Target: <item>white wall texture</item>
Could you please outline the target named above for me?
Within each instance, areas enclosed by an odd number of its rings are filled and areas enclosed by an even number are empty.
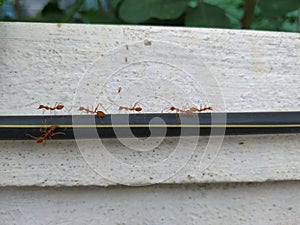
[[[57,188],[38,188],[34,187],[22,188],[2,188],[0,192],[1,203],[0,210],[1,224],[50,224],[89,224],[93,225],[100,224],[116,224],[120,225],[141,224],[145,225],[160,224],[206,224],[210,225],[221,224],[258,224],[295,225],[299,224],[299,182],[279,182],[277,183],[236,184],[182,185],[165,185],[142,187],[124,187],[102,188],[97,187]]]

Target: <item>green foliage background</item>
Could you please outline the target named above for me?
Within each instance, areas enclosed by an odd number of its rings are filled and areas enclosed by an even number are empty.
[[[94,7],[86,7],[86,3],[90,0],[76,0],[70,8],[66,9],[60,8],[57,0],[49,0],[47,4],[43,7],[37,15],[30,17],[21,12],[26,11],[18,0],[8,2],[0,0],[0,15],[0,19],[4,21],[20,21],[43,22],[65,22],[82,23],[105,24],[126,24],[149,25],[181,26],[241,29],[241,28],[261,30],[287,31],[292,32],[300,32],[300,0],[109,0],[94,0]],[[15,16],[10,16],[4,8],[5,4],[11,4]],[[106,7],[108,3],[111,7]]]

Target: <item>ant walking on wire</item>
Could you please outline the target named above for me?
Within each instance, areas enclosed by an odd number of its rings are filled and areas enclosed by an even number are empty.
[[[139,112],[143,110],[142,109],[139,105],[139,102],[135,102],[131,107],[121,106],[119,106],[119,111],[124,110],[131,111],[135,111]]]
[[[39,105],[38,109],[44,109],[52,111],[57,110],[61,110],[65,107],[64,106],[63,104],[59,104],[57,103],[54,107],[50,107],[46,105],[41,105],[43,104]]]
[[[88,113],[95,114],[101,118],[103,118],[106,114],[102,111],[98,110],[99,106],[101,106],[106,112],[106,110],[102,104],[100,103],[99,103],[94,110],[92,110],[88,108],[82,107],[82,105],[79,109],[79,111],[84,111]]]
[[[201,103],[199,108],[195,107],[192,107],[186,110],[184,109],[180,109],[173,106],[172,106],[168,109],[171,111],[176,111],[176,113],[182,113],[191,114],[196,112],[200,113],[199,112],[210,110],[214,110],[213,109],[212,107],[206,107],[205,105],[203,108]]]

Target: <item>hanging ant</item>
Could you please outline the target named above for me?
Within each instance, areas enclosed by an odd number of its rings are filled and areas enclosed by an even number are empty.
[[[138,112],[142,111],[142,108],[138,106],[139,102],[135,102],[132,106],[132,107],[119,106],[119,111],[124,110],[133,111],[137,111]]]
[[[43,143],[47,138],[51,138],[56,135],[60,134],[65,135],[65,133],[63,132],[55,132],[54,134],[54,130],[59,126],[55,125],[51,125],[49,129],[46,129],[42,135],[38,137],[33,136],[29,134],[26,135],[37,140],[35,141],[38,143]]]
[[[100,106],[105,110],[104,106],[103,106],[100,102],[94,110],[92,110],[84,107],[80,107],[79,110],[80,111],[84,111],[88,113],[95,114],[101,118],[103,118],[105,115],[106,114],[102,111],[98,111],[99,106]]]

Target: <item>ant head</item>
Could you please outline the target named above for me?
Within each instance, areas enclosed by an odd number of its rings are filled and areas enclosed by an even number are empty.
[[[38,109],[40,109],[44,108],[44,105],[39,105]]]
[[[42,143],[44,141],[44,137],[40,137],[38,138],[37,138],[36,142],[38,143]]]
[[[173,111],[177,109],[173,106],[168,109],[172,111]]]
[[[79,107],[80,112],[81,111],[85,109],[85,108],[81,106],[82,107]]]
[[[140,107],[136,107],[138,108],[133,109],[138,112],[142,111],[142,108]]]

